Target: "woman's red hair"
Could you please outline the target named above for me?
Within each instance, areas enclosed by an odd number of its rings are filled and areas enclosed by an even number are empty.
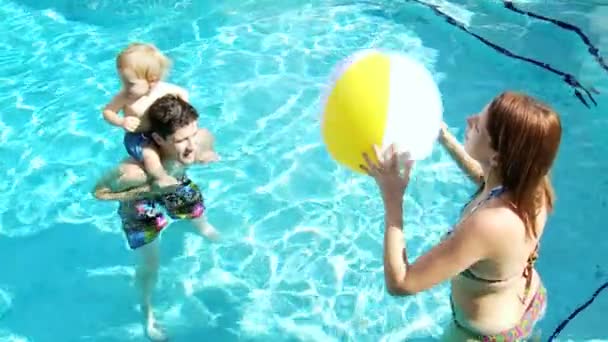
[[[549,172],[556,157],[561,140],[561,123],[558,115],[550,107],[527,95],[514,92],[504,92],[498,96],[489,104],[488,111],[487,130],[491,140],[491,146],[498,154],[498,171],[506,190],[511,194],[511,198],[514,209],[525,225],[527,235],[536,238],[538,233],[535,223],[540,210],[545,207],[551,212],[554,204],[554,192],[549,177]]]

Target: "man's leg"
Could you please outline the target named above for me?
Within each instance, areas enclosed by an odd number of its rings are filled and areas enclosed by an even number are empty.
[[[137,249],[139,259],[136,271],[136,285],[140,295],[141,305],[142,312],[144,316],[144,328],[147,336],[153,341],[167,341],[167,336],[156,322],[153,309],[152,300],[152,295],[156,286],[158,276],[159,264],[159,256],[158,239]]]
[[[219,233],[214,226],[209,223],[204,215],[197,218],[192,219],[192,223],[199,233],[199,234],[212,241],[217,241],[219,238]]]
[[[186,178],[173,194],[163,196],[163,203],[169,214],[173,219],[185,219],[190,220],[198,232],[207,239],[214,241],[219,238],[219,233],[207,220],[205,216],[206,209],[201,191],[195,183]]]

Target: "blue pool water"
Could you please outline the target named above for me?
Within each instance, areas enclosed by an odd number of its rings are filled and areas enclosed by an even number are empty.
[[[126,1],[0,0],[0,260],[0,341],[143,341],[132,280],[134,258],[123,242],[114,203],[96,201],[89,193],[98,177],[125,156],[120,131],[105,124],[99,111],[119,85],[114,70],[115,53],[132,40],[153,41],[175,61],[170,80],[189,88],[203,125],[214,131],[222,163],[192,169],[192,177],[204,187],[210,220],[222,231],[222,243],[211,244],[201,239],[184,223],[176,223],[163,235],[161,277],[156,299],[159,314],[175,341],[367,341],[432,340],[440,336],[450,316],[446,284],[409,299],[392,298],[385,293],[382,272],[382,206],[371,180],[340,169],[326,154],[319,135],[319,98],[332,66],[341,58],[361,48],[378,47],[400,50],[423,62],[435,74],[444,96],[447,122],[461,138],[466,115],[480,109],[493,96],[506,88],[526,91],[552,104],[561,113],[564,127],[563,143],[553,175],[558,196],[557,209],[544,236],[538,268],[549,291],[549,311],[540,325],[544,339],[608,277],[606,219],[608,156],[607,73],[594,61],[576,34],[508,11],[497,2],[431,1],[471,30],[512,51],[550,64],[603,92],[595,96],[598,106],[587,109],[557,76],[535,66],[499,54],[413,1],[265,0],[186,1],[152,0]],[[406,209],[407,239],[411,259],[431,247],[457,218],[459,209],[473,189],[443,149],[438,146],[431,157],[417,166]],[[608,55],[608,25],[601,23],[608,10],[590,1],[556,1],[520,1],[521,6],[577,24]],[[599,312],[608,312],[608,294],[603,293],[559,335],[561,341],[608,340],[608,330]]]

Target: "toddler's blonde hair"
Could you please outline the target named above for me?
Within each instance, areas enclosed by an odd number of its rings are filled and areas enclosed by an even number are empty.
[[[170,59],[163,54],[157,47],[151,44],[135,42],[130,44],[118,54],[116,61],[117,68],[122,71],[128,71],[138,79],[149,81],[159,81],[163,79],[168,72],[171,65]]]

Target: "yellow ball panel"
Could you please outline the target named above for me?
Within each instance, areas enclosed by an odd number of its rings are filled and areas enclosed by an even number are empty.
[[[329,153],[336,161],[356,172],[363,173],[359,166],[364,164],[362,153],[367,151],[372,159],[373,157],[372,145],[381,146],[386,125],[389,98],[390,62],[388,56],[375,52],[365,56],[351,64],[337,80],[327,99],[323,120],[322,135]]]

